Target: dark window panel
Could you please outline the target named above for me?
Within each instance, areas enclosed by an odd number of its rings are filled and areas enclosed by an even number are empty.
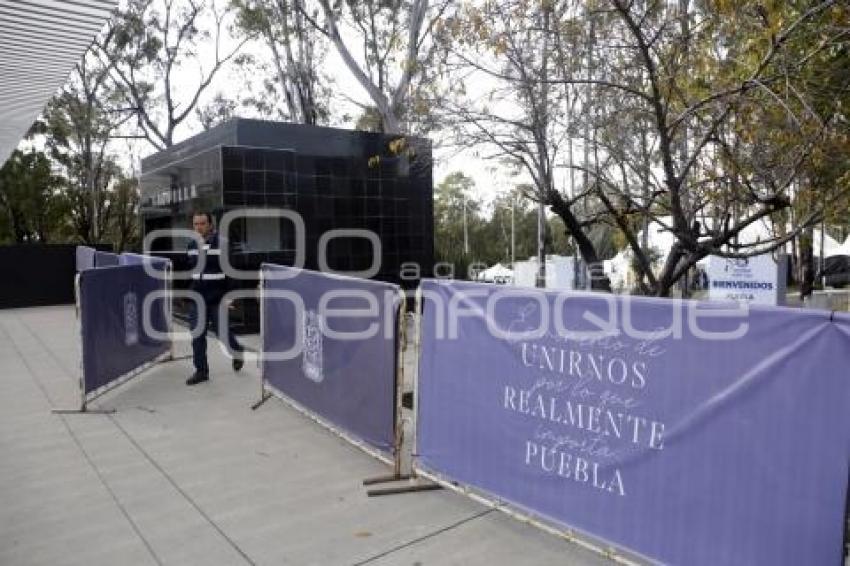
[[[245,204],[248,206],[265,206],[266,204],[265,193],[259,193],[245,192]]]
[[[328,176],[332,174],[332,165],[330,159],[321,157],[317,157],[315,160],[315,174],[318,176]]]
[[[315,178],[316,186],[316,192],[320,195],[325,196],[329,196],[331,187],[331,181],[330,177],[324,176],[318,176]]]
[[[333,192],[334,196],[347,199],[351,199],[353,195],[352,194],[350,180],[346,178],[333,178],[332,182],[333,184]]]
[[[310,155],[304,155],[300,154],[295,157],[295,171],[301,175],[312,175],[316,174],[315,158]]]
[[[247,171],[245,175],[244,191],[248,192],[265,192],[265,173],[261,171]]]
[[[244,195],[241,191],[237,192],[232,192],[224,191],[224,205],[229,206],[240,206],[245,204]]]
[[[284,175],[282,172],[268,171],[265,174],[265,191],[268,193],[284,193]]]
[[[261,149],[250,148],[245,150],[244,155],[244,166],[246,170],[260,171],[265,169],[265,151]]]
[[[317,182],[315,176],[298,175],[294,177],[294,183],[293,188],[297,186],[297,191],[303,195],[312,195],[316,193],[316,188]],[[291,192],[288,189],[287,192]]]
[[[282,173],[285,169],[285,160],[286,152],[273,150],[266,150],[264,157],[265,160],[263,168],[268,171],[273,171]]]
[[[225,146],[222,149],[222,163],[224,169],[239,169],[243,168],[243,155],[242,148]]]
[[[285,196],[281,193],[270,193],[272,192],[266,194],[266,201],[269,206],[283,207],[285,202]]]
[[[338,177],[347,177],[349,172],[348,160],[341,158],[333,158],[331,162],[331,167],[332,169],[331,174]]]
[[[224,191],[241,191],[243,186],[243,174],[241,169],[237,170],[225,170],[223,174]]]

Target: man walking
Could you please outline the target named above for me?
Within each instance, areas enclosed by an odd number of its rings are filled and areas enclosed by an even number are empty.
[[[200,272],[193,273],[191,289],[200,294],[204,302],[206,313],[205,320],[199,321],[198,307],[193,302],[190,314],[190,323],[193,330],[200,326],[200,334],[192,340],[193,360],[195,372],[185,383],[190,386],[209,380],[209,370],[206,352],[206,336],[208,324],[212,326],[215,333],[221,339],[226,329],[230,349],[233,356],[232,363],[233,370],[238,372],[243,366],[241,355],[243,349],[236,339],[230,327],[224,328],[225,321],[219,320],[219,307],[222,299],[227,290],[227,283],[225,275],[221,270],[219,259],[221,252],[218,235],[213,228],[212,215],[208,212],[198,212],[193,215],[192,223],[194,231],[200,235],[204,243],[200,250],[196,241],[191,241],[187,251],[192,269],[196,269],[200,262],[203,267]]]

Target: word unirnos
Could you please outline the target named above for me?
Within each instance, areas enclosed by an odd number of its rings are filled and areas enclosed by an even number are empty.
[[[629,362],[622,358],[616,357],[607,358],[601,355],[554,347],[550,347],[525,342],[521,345],[522,364],[527,367],[532,367],[553,373],[567,375],[575,377],[592,377],[601,382],[608,382],[615,385],[627,384],[635,389],[643,389],[646,385],[646,365],[644,361]]]

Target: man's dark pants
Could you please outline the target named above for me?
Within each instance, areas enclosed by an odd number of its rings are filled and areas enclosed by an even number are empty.
[[[219,314],[220,298],[216,299],[205,300],[206,308],[206,319],[203,324],[200,334],[192,340],[193,360],[194,366],[197,371],[208,374],[209,370],[206,353],[207,347],[206,338],[208,326],[212,326],[213,332],[221,339],[224,330],[220,325],[226,321],[219,320]],[[243,349],[234,336],[232,329],[228,328],[227,336],[231,352],[236,353],[241,353]],[[197,304],[192,303],[190,314],[190,328],[194,330],[197,326],[198,322]]]

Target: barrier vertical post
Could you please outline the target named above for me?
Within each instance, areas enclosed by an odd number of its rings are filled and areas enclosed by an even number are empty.
[[[365,485],[415,479],[416,476],[411,462],[411,471],[407,474],[401,474],[401,461],[404,436],[403,412],[404,354],[408,345],[407,336],[406,313],[406,295],[402,291],[403,296],[399,319],[399,338],[396,399],[396,440],[394,464],[394,471],[392,475],[366,479],[362,482]],[[425,484],[411,484],[403,486],[371,490],[367,491],[367,496],[377,496],[443,489],[438,483],[427,483]],[[414,315],[416,322],[415,362],[417,366],[414,372],[414,379],[418,381],[418,367],[420,327],[419,311],[421,299],[421,292],[417,289]],[[416,381],[414,381],[414,409],[413,437],[415,442],[416,397],[417,399]],[[415,454],[415,446],[411,454]]]
[[[395,436],[394,459],[394,475],[397,479],[401,477],[401,462],[404,439],[403,412],[404,372],[404,354],[407,346],[406,325],[406,297],[403,291],[400,291],[401,299],[400,305],[398,311],[398,335],[395,406]]]
[[[265,386],[264,358],[265,350],[265,331],[266,327],[265,316],[265,273],[262,265],[259,271],[259,292],[260,298],[259,302],[260,318],[260,336],[257,361],[259,363],[261,392],[260,399],[252,405],[251,409],[256,410],[272,396],[271,393],[267,392]]]
[[[86,392],[85,383],[84,352],[81,311],[80,273],[75,275],[74,285],[75,303],[77,314],[77,332],[79,337],[78,341],[79,347],[79,383],[81,398],[80,412],[86,412]]]
[[[166,304],[164,309],[167,322],[167,327],[169,335],[169,340],[170,344],[169,349],[169,355],[168,360],[171,361],[175,360],[174,349],[173,326],[173,298],[172,294],[173,288],[173,267],[171,261],[167,260],[165,271],[166,291]]]
[[[414,461],[418,453],[417,447],[418,443],[418,436],[417,431],[419,415],[418,407],[419,401],[419,383],[422,327],[423,309],[421,285],[416,289],[414,310],[415,324],[414,357],[413,396],[412,409],[413,421],[412,431],[413,439],[411,450],[411,460]],[[411,474],[415,474],[415,468],[412,466]]]
[[[410,479],[410,475],[401,475],[401,461],[404,435],[403,428],[402,402],[404,382],[404,352],[406,348],[405,326],[406,304],[406,298],[402,290],[401,293],[402,298],[397,313],[398,319],[396,328],[398,340],[396,347],[395,389],[394,434],[393,473],[389,475],[379,476],[362,480],[363,485],[369,485]],[[367,496],[386,495],[386,490],[368,490]]]

